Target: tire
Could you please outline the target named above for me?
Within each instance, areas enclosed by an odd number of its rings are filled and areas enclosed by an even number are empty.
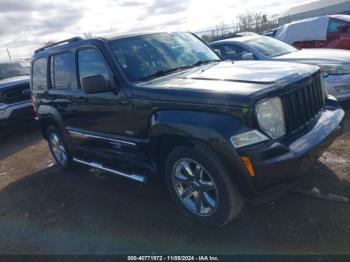
[[[52,125],[46,129],[46,135],[51,153],[57,164],[64,168],[71,168],[73,164],[72,155],[69,147],[67,142],[62,133],[58,128]],[[59,154],[59,151],[61,151],[61,154]]]
[[[185,146],[180,146],[171,151],[166,160],[164,169],[165,181],[171,197],[183,213],[192,219],[204,224],[210,224],[220,226],[227,224],[239,215],[244,206],[244,199],[240,194],[234,181],[226,169],[217,155],[211,150],[205,147],[198,147],[194,148]],[[192,176],[188,174],[192,172]]]

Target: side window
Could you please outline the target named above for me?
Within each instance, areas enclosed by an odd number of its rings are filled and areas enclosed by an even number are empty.
[[[329,21],[328,28],[327,32],[330,33],[339,32],[339,28],[340,26],[344,26],[348,28],[350,27],[350,24],[348,22],[342,21],[331,19]],[[344,31],[350,31],[345,29]]]
[[[32,73],[32,84],[33,90],[46,90],[47,88],[47,62],[46,58],[41,58],[34,60],[33,64]]]
[[[104,59],[101,55],[97,50],[93,48],[88,48],[90,49],[84,49],[79,51],[78,54],[78,63],[80,82],[80,86],[82,82],[82,78],[89,76],[96,75],[103,75],[106,80],[109,81],[110,79],[110,75],[106,65]]]
[[[220,50],[221,54],[224,58],[231,59],[240,60],[244,54],[248,53],[246,50],[238,46],[232,45],[226,45],[222,44],[215,47],[215,48]]]
[[[55,55],[54,54],[51,58],[51,87],[57,89],[68,89],[73,87],[73,79],[74,71],[73,56],[71,52],[65,52],[67,53],[62,53]]]
[[[338,31],[338,27],[341,25],[340,21],[335,20],[331,19],[330,18],[328,26],[328,30],[326,31],[331,32],[336,32]]]

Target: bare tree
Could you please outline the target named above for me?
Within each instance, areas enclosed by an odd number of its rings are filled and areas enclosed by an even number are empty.
[[[239,14],[237,18],[240,31],[250,31],[258,33],[268,30],[276,26],[276,22],[273,18],[275,17],[273,16],[270,17],[262,13],[256,12],[249,12],[240,15]]]

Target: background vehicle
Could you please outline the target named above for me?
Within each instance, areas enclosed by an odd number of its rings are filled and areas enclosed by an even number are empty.
[[[284,25],[275,30],[273,36],[300,49],[303,48],[325,48],[346,49],[350,49],[350,15],[330,15],[328,16],[324,16],[301,20]]]
[[[255,35],[257,36],[245,37],[238,37],[211,42],[210,45],[215,49],[220,50],[220,54],[226,59],[235,60],[260,60],[283,61],[310,64],[318,65],[323,69],[325,77],[326,88],[328,93],[334,96],[340,101],[344,101],[350,99],[350,52],[346,50],[322,49],[305,49],[299,50],[279,40],[270,37]]]
[[[162,175],[171,197],[184,214],[203,223],[222,225],[227,223],[239,214],[246,198],[255,203],[263,203],[284,193],[298,177],[302,176],[313,159],[340,134],[344,113],[335,100],[329,99],[324,91],[322,78],[319,67],[299,64],[281,64],[266,62],[239,62],[235,63],[222,61],[215,52],[194,35],[189,33],[159,33],[153,34],[119,36],[113,38],[71,39],[38,49],[33,56],[31,82],[34,104],[45,137],[48,141],[50,149],[58,164],[66,168],[76,162],[106,171],[141,182],[157,174]],[[315,95],[304,96],[302,101],[296,98],[304,92]]]
[[[0,63],[0,131],[4,130],[5,126],[12,125],[18,123],[22,123],[34,119],[34,116],[32,108],[32,104],[30,99],[29,74],[29,65],[27,66],[22,63],[18,62],[16,63]]]

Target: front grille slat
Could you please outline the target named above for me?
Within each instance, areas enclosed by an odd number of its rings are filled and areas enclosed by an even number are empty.
[[[285,108],[284,110],[285,114],[286,124],[287,133],[291,133],[295,132],[304,126],[318,114],[322,109],[324,105],[323,95],[322,94],[324,91],[321,84],[321,75],[318,75],[311,80],[311,83],[309,79],[303,83],[301,83],[292,90],[282,96],[283,104]]]
[[[3,102],[9,104],[9,103],[13,103],[25,101],[30,99],[30,95],[25,93],[24,91],[29,89],[29,87],[28,85],[24,85],[22,86],[12,87],[3,91],[0,95]]]
[[[301,125],[307,121],[307,116],[305,110],[306,112],[306,106],[307,106],[304,101],[303,96],[303,89],[299,89],[297,92],[298,102],[300,110],[300,121],[301,119],[300,123]]]

